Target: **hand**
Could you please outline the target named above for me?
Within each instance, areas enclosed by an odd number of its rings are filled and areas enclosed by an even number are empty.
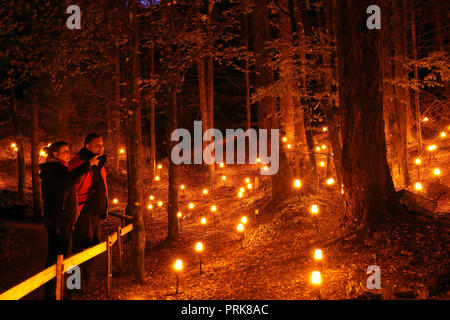
[[[98,158],[102,155],[97,155],[95,156],[89,160],[90,162],[90,164],[91,166],[98,165],[99,161]]]

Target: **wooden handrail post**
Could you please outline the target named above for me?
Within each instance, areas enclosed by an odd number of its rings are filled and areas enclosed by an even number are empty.
[[[57,256],[56,269],[56,300],[62,300],[63,298],[64,286],[63,281],[64,283],[64,272],[63,255],[59,255]]]
[[[119,225],[117,232],[118,249],[119,257],[119,265],[120,271],[122,274],[123,270],[123,258],[122,253],[123,255],[122,241],[121,232],[121,228]]]
[[[108,235],[107,240],[107,295],[109,296],[111,292],[111,287],[112,269],[112,244],[111,237],[112,236]]]

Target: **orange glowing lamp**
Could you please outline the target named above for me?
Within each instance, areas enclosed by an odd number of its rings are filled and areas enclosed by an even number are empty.
[[[321,149],[319,145],[317,148],[316,146],[316,151],[319,151],[317,152],[321,151]]]
[[[154,200],[154,196],[152,195],[150,195],[149,198],[150,200]]]
[[[422,184],[420,182],[416,182],[414,188],[419,191],[423,189]]]
[[[445,138],[446,136],[446,132],[442,131],[440,134],[441,139],[442,138]]]
[[[433,151],[437,149],[437,147],[434,143],[433,145],[429,145],[428,147],[428,151],[432,152]]]
[[[245,178],[245,183],[249,183],[250,181],[250,179],[249,178]]]
[[[155,179],[154,177],[155,181],[160,181],[160,176],[156,175],[158,176],[155,176]]]
[[[40,156],[46,157],[45,156],[47,155],[44,150],[41,150],[40,152]]]
[[[178,218],[181,218],[182,217],[182,213],[180,212],[178,212],[177,215]]]
[[[328,130],[328,128],[327,127],[323,127],[322,130],[323,132],[327,132]]]
[[[217,210],[217,209],[216,205],[212,205],[214,206],[211,206],[211,212],[216,212]]]
[[[181,184],[180,187],[181,190],[184,190],[185,189],[185,185],[183,184]]]
[[[11,148],[15,149],[16,147],[16,143],[11,143]]]
[[[222,168],[224,167],[224,163],[223,162],[219,164],[219,167]]]
[[[116,198],[114,198],[113,201],[114,204],[117,204],[118,203],[118,199]]]
[[[291,144],[287,144],[287,148],[290,149],[292,148]]]
[[[321,147],[322,150],[325,150],[327,148],[325,144],[324,143]]]
[[[285,135],[282,139],[283,142],[287,142],[287,138]]]
[[[322,260],[323,258],[322,250],[320,249],[315,249],[314,255],[314,259],[317,260]]]
[[[125,151],[122,147],[120,150],[119,148],[119,153],[122,154],[126,153],[125,152]]]
[[[326,180],[327,185],[330,185],[328,186],[333,185],[335,184],[335,182],[334,178],[330,178]]]
[[[158,164],[157,167],[157,169],[162,169],[162,164]]]
[[[203,217],[201,219],[201,224],[204,225],[206,224],[206,219],[207,218]]]
[[[241,192],[238,193],[238,198],[242,198],[243,197],[243,193]]]
[[[178,259],[175,262],[174,266],[174,270],[177,271],[181,271],[183,267],[183,265],[182,260]]]
[[[441,173],[441,172],[439,168],[435,168],[433,171],[433,173],[435,176],[439,176]]]
[[[189,203],[188,207],[190,208],[188,209],[193,209],[194,208],[194,204],[192,203],[193,202]]]
[[[246,216],[243,216],[241,219],[241,223],[244,224],[246,224],[248,220]]]
[[[239,223],[237,227],[237,231],[239,232],[243,232],[244,230],[244,224],[243,223]]]
[[[263,169],[263,170],[267,172],[269,170],[268,166],[264,166]]]
[[[158,207],[160,207],[164,204],[163,203],[162,201],[158,201],[157,203]]]
[[[253,188],[251,187],[253,187],[251,183],[248,183],[247,185],[247,189],[249,189],[249,190]]]
[[[311,277],[311,283],[315,285],[320,285],[321,283],[321,276],[320,271],[313,271]]]
[[[153,209],[153,205],[152,204],[148,204],[147,208],[149,209],[147,210],[152,210]]]
[[[429,118],[428,117],[424,117],[423,122],[428,122],[429,120]]]
[[[203,243],[201,242],[197,242],[195,248],[196,251],[200,253],[201,252],[203,251]]]
[[[299,179],[295,179],[294,182],[294,187],[296,188],[300,188],[301,186],[301,181]]]
[[[226,177],[224,174],[221,178],[222,181],[226,181]]]
[[[325,167],[325,162],[324,161],[320,161],[319,166],[321,167]]]
[[[421,159],[420,158],[416,158],[415,160],[415,164],[418,165],[422,164],[421,163]]]
[[[315,205],[315,204],[311,206],[310,210],[312,214],[315,214],[319,213],[319,209],[317,205]]]

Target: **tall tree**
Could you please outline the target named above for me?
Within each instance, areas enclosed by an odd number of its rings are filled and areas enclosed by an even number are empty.
[[[395,194],[394,187],[387,162],[383,115],[383,108],[381,34],[380,30],[369,30],[366,26],[366,8],[372,4],[370,0],[337,0],[336,24],[337,48],[339,63],[339,104],[343,114],[343,131],[342,172],[344,187],[344,197],[350,222],[358,227],[371,230],[380,226],[387,216],[397,213],[400,209]]]
[[[141,114],[141,106],[140,89],[138,83],[140,77],[139,58],[139,51],[138,20],[137,14],[138,0],[128,1],[128,45],[127,82],[127,107],[128,111],[127,138],[128,145],[127,150],[127,157],[129,162],[128,181],[129,186],[128,203],[128,210],[133,217],[134,237],[134,268],[136,280],[143,283],[145,277],[145,247],[146,243],[145,228],[143,217],[143,212],[144,200],[142,192],[142,160],[143,156],[142,151]]]

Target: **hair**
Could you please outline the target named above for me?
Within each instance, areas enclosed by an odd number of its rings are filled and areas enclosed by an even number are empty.
[[[64,146],[68,146],[68,143],[64,141],[56,141],[49,146],[46,151],[47,154],[53,157],[53,153],[56,152],[58,152],[59,153],[61,148]]]
[[[87,135],[84,140],[84,146],[85,146],[90,143],[93,139],[99,138],[103,137],[102,136],[96,133],[91,133]]]

